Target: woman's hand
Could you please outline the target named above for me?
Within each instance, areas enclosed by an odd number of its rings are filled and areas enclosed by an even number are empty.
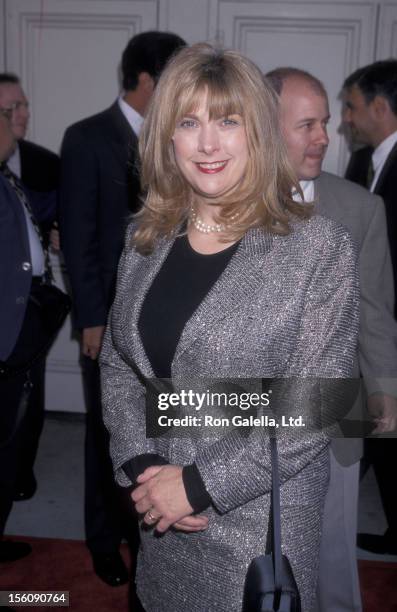
[[[208,521],[207,517],[191,517],[193,510],[187,498],[182,478],[182,466],[167,465],[165,466],[153,466],[146,469],[137,479],[138,485],[131,494],[137,512],[144,515],[144,522],[150,525],[156,525],[157,532],[164,532],[172,526],[182,531],[198,531],[207,527]]]
[[[388,395],[379,393],[369,396],[367,402],[369,414],[372,416],[376,427],[370,434],[376,434],[391,433],[397,429],[397,402],[396,398]]]
[[[88,327],[83,329],[82,334],[82,352],[85,356],[89,357],[93,360],[96,360],[98,358],[101,348],[105,327],[101,325],[102,326]]]
[[[178,531],[189,532],[193,532],[204,531],[208,526],[208,517],[204,516],[188,516],[173,524],[171,528]]]

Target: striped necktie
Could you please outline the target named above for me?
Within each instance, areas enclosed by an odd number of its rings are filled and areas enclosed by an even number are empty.
[[[39,238],[44,254],[44,262],[45,268],[44,275],[46,282],[51,283],[53,276],[50,261],[48,249],[45,244],[43,235],[30,205],[27,197],[17,177],[11,171],[5,162],[0,163],[0,170],[7,180],[8,180],[21,203],[27,211],[33,226]]]

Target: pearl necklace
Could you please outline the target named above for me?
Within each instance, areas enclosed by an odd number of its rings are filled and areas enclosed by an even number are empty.
[[[223,224],[216,224],[212,225],[204,223],[200,218],[192,206],[190,210],[189,220],[198,231],[205,234],[221,232],[225,230],[226,226]]]
[[[192,206],[191,205],[189,217],[189,220],[196,229],[202,233],[208,234],[211,233],[219,233],[224,231],[231,226],[230,225],[222,224],[212,224],[214,225],[204,223],[200,218]],[[232,221],[238,217],[238,214],[234,214],[231,219]]]

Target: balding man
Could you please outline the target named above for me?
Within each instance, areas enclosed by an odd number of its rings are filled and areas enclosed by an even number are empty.
[[[327,95],[322,83],[307,72],[291,68],[280,68],[267,75],[280,97],[281,124],[290,160],[299,179],[306,202],[315,202],[315,211],[344,225],[351,233],[358,247],[361,288],[361,323],[356,372],[364,377],[370,392],[385,392],[379,385],[378,377],[394,377],[397,372],[397,329],[392,314],[393,304],[392,275],[383,204],[380,198],[371,195],[362,188],[336,176],[322,171],[322,165],[328,146],[327,126],[330,116]],[[361,444],[354,440],[334,440],[332,446],[330,483],[324,513],[317,608],[319,612],[352,612],[362,610],[357,568],[356,548],[358,485]],[[377,424],[378,431],[395,428],[397,411],[385,409]],[[389,399],[396,406],[394,398]]]

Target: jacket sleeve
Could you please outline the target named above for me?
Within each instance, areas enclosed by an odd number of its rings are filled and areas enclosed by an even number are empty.
[[[123,466],[133,458],[149,454],[157,454],[154,440],[146,438],[146,407],[145,403],[146,393],[146,388],[122,354],[118,349],[123,332],[123,325],[121,324],[126,283],[130,285],[132,249],[126,246],[121,257],[119,265],[116,297],[109,315],[108,325],[105,333],[100,356],[101,382],[104,423],[110,434],[110,452],[117,482],[123,486],[130,486],[133,482],[127,476]],[[118,342],[114,342],[117,336]]]
[[[59,199],[61,243],[67,269],[69,273],[74,303],[76,327],[81,328],[105,325],[107,316],[107,307],[100,267],[100,261],[98,227],[98,198],[99,180],[98,165],[94,148],[87,138],[81,126],[77,125],[66,130],[61,150],[61,179]]]
[[[357,278],[355,249],[347,232],[340,227],[333,226],[324,240],[323,252],[315,254],[316,262],[307,291],[307,301],[302,315],[300,333],[286,373],[285,390],[282,401],[288,412],[288,403],[293,404],[294,411],[299,414],[299,398],[296,385],[290,383],[293,377],[309,377],[342,378],[351,376],[358,331],[359,292]],[[247,435],[234,431],[198,453],[195,461],[206,488],[218,510],[223,513],[243,504],[269,491],[271,487],[271,465],[268,433],[265,428],[255,428]],[[301,431],[280,427],[277,431],[278,442],[280,481],[284,482],[296,475],[309,463],[316,459],[328,445],[328,436],[320,431],[304,435]]]

